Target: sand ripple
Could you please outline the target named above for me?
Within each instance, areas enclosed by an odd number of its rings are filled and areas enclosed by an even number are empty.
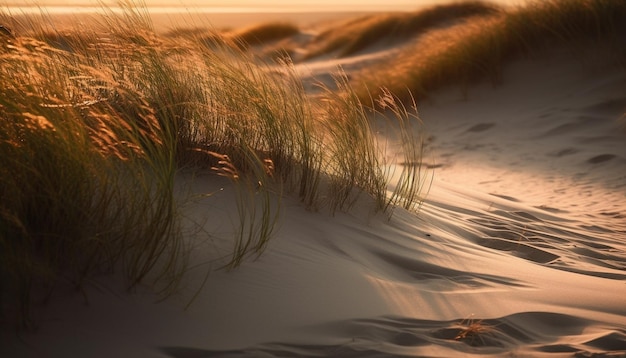
[[[429,352],[428,356],[464,356],[479,357],[487,355],[492,356],[508,356],[514,352],[522,356],[547,356],[558,353],[569,353],[568,356],[583,357],[623,357],[626,346],[626,330],[592,329],[596,322],[578,317],[547,312],[524,312],[493,319],[463,318],[447,321],[421,320],[396,317],[384,317],[377,319],[361,319],[336,322],[318,328],[337,333],[336,344],[320,345],[270,343],[247,349],[218,351],[197,349],[185,347],[162,347],[162,351],[172,358],[233,357],[369,357],[416,357]],[[606,353],[597,355],[599,349]],[[440,348],[433,349],[433,344]]]

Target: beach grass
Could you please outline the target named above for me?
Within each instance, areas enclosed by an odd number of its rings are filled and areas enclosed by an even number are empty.
[[[309,97],[290,63],[256,63],[250,55],[216,36],[208,46],[202,33],[173,38],[156,34],[144,9],[127,3],[122,13],[108,12],[96,21],[93,28],[84,26],[61,33],[38,16],[20,25],[23,32],[0,37],[0,297],[3,314],[26,326],[31,324],[30,306],[40,301],[42,287],[48,297],[59,284],[70,284],[80,290],[101,273],[122,272],[130,289],[147,283],[164,295],[175,292],[186,269],[189,248],[181,229],[180,198],[174,193],[180,170],[205,171],[231,179],[238,215],[231,258],[223,266],[234,269],[248,257],[262,254],[278,225],[282,196],[296,195],[306,207],[317,210],[348,211],[361,195],[374,198],[373,210],[389,211],[399,203],[385,194],[392,178],[383,168],[384,154],[372,131],[369,114],[343,76],[337,78],[341,91],[329,91],[320,98]],[[405,129],[417,118],[402,114],[390,124],[404,133],[404,141],[421,143],[421,131]],[[413,180],[411,185],[403,184],[409,201],[421,202],[422,180]],[[406,162],[420,163],[422,152],[408,150]],[[3,21],[11,20],[9,15],[2,14]]]
[[[532,2],[514,7],[506,8],[487,16],[456,24],[431,32],[393,58],[390,63],[364,71],[354,80],[365,85],[368,89],[358,89],[362,99],[383,93],[376,88],[386,88],[395,93],[407,94],[407,88],[412,95],[422,98],[436,89],[453,84],[465,86],[480,80],[488,80],[495,84],[502,82],[503,67],[514,60],[557,48],[570,50],[573,57],[580,58],[582,63],[590,53],[589,48],[597,49],[604,46],[610,55],[623,64],[623,44],[626,34],[624,23],[626,16],[626,6],[625,2],[606,0],[549,0]],[[410,95],[403,95],[402,100],[410,102]]]
[[[174,167],[164,129],[160,126],[155,112],[142,96],[117,78],[111,68],[93,66],[96,58],[67,53],[32,38],[19,37],[3,43],[2,57],[2,93],[0,100],[2,135],[1,215],[0,233],[4,295],[19,291],[22,319],[26,319],[25,309],[32,301],[29,295],[33,287],[48,287],[51,291],[56,281],[66,281],[79,288],[95,273],[108,272],[120,266],[129,278],[129,288],[147,279],[148,274],[165,284],[161,287],[164,293],[174,287],[182,266],[180,259],[181,242],[176,234],[176,207],[173,195]]]
[[[409,13],[379,14],[365,16],[350,20],[339,26],[340,28],[332,27],[318,35],[310,46],[309,51],[304,58],[309,59],[338,51],[338,57],[346,57],[364,50],[384,40],[391,41],[403,40],[438,27],[446,26],[451,22],[460,21],[464,19],[477,16],[479,17],[491,15],[500,11],[498,7],[487,2],[479,1],[465,1],[429,7],[425,9]]]
[[[260,45],[294,36],[300,32],[300,28],[294,24],[283,22],[271,22],[267,23],[264,23],[235,31],[229,35],[238,41],[243,47]]]

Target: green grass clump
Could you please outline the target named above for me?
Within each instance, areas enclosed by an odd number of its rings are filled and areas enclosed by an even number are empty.
[[[329,91],[323,98],[309,98],[291,64],[257,64],[251,56],[218,38],[206,47],[201,36],[163,37],[156,34],[145,12],[128,4],[121,16],[112,12],[100,18],[93,28],[86,27],[62,34],[31,19],[15,37],[0,37],[0,299],[5,313],[20,311],[13,317],[22,323],[29,323],[29,307],[41,297],[32,293],[69,282],[79,289],[100,273],[123,272],[130,288],[144,283],[153,284],[165,294],[175,291],[187,266],[188,243],[181,231],[180,199],[174,193],[180,170],[207,171],[230,179],[238,216],[233,232],[233,251],[224,266],[234,268],[250,256],[262,253],[274,232],[279,218],[281,197],[293,192],[310,209],[349,210],[360,195],[374,198],[374,209],[389,212],[402,203],[386,194],[391,178],[387,171],[383,147],[372,133],[370,115],[343,78],[339,78],[340,92]],[[405,143],[420,143],[420,130],[406,130],[414,119],[406,112],[398,112],[397,124]],[[410,200],[420,202],[421,180],[413,181],[412,187],[400,186]],[[421,152],[408,152],[409,162],[421,162]],[[423,174],[413,169],[412,177]]]
[[[401,14],[387,14],[367,16],[352,20],[338,28],[334,27],[322,33],[317,37],[312,45],[313,49],[308,53],[307,58],[312,58],[339,50],[339,57],[345,57],[359,52],[383,40],[395,41],[403,40],[434,28],[450,25],[449,23],[459,21],[469,17],[490,15],[500,12],[499,8],[491,4],[480,1],[467,1],[430,7],[413,13]]]
[[[512,60],[552,48],[571,48],[573,57],[581,57],[604,46],[612,51],[613,55],[623,56],[623,44],[626,37],[626,3],[612,0],[549,0],[529,3],[519,7],[510,8],[498,15],[489,18],[475,19],[448,29],[433,32],[422,41],[395,57],[392,63],[387,63],[379,68],[370,68],[360,78],[371,88],[383,86],[399,93],[407,88],[416,96],[425,96],[434,89],[451,84],[467,84],[480,79],[487,79],[497,83],[501,81],[503,66]],[[370,97],[369,91],[361,90],[361,98]]]

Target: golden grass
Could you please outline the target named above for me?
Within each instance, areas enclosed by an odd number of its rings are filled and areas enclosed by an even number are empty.
[[[626,15],[626,2],[606,0],[550,0],[533,2],[523,6],[509,9],[496,16],[476,18],[463,24],[458,24],[449,28],[432,31],[413,46],[408,47],[389,63],[363,71],[357,79],[370,89],[360,90],[361,98],[368,98],[372,90],[375,96],[381,93],[377,88],[383,87],[400,94],[410,90],[415,96],[422,97],[437,88],[452,84],[467,85],[475,81],[486,79],[498,84],[502,79],[502,69],[505,64],[521,56],[529,55],[555,47],[572,49],[572,56],[581,57],[603,46],[610,48],[614,56],[622,61],[624,57],[623,41],[626,37],[625,21]],[[407,101],[411,98],[406,95],[401,98]]]
[[[291,23],[277,22],[270,23],[265,23],[246,28],[230,33],[230,36],[244,47],[266,44],[270,42],[279,40],[296,35],[300,32],[299,27]]]
[[[110,271],[119,266],[128,274],[130,287],[144,281],[150,272],[153,278],[168,278],[162,287],[164,293],[175,286],[183,265],[178,254],[182,244],[175,234],[175,208],[172,190],[174,168],[167,166],[162,132],[153,113],[141,99],[126,95],[129,89],[114,79],[114,73],[107,69],[91,67],[74,56],[35,39],[19,37],[1,44],[2,86],[0,97],[1,134],[0,139],[0,183],[0,237],[2,272],[10,280],[2,282],[2,287],[18,293],[23,319],[27,319],[26,309],[32,301],[29,295],[31,287],[41,285],[48,286],[59,280],[68,281],[80,288],[94,273]],[[124,112],[111,98],[124,95],[125,106],[138,109],[133,113]]]
[[[345,57],[361,51],[382,41],[400,41],[438,27],[447,26],[451,23],[457,22],[470,17],[491,15],[500,12],[499,8],[489,3],[480,1],[467,1],[431,7],[412,13],[387,14],[366,16],[351,20],[338,26],[334,26],[319,35],[311,44],[306,58],[312,58],[337,51],[339,57]]]

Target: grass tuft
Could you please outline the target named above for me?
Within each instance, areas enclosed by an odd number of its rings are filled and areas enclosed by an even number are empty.
[[[398,143],[402,157],[397,163],[401,168],[401,172],[394,181],[395,186],[387,199],[384,210],[388,213],[390,217],[396,207],[401,207],[407,210],[415,212],[419,211],[423,202],[423,191],[429,192],[433,177],[428,172],[423,163],[423,157],[425,150],[422,122],[417,115],[417,106],[413,100],[411,109],[407,108],[399,99],[386,89],[378,101],[377,107],[384,111],[390,112],[393,119],[397,122],[396,126],[399,138]]]
[[[487,345],[487,339],[496,336],[502,332],[494,326],[486,323],[483,320],[467,318],[461,321],[458,328],[458,333],[454,338],[454,340],[465,342],[471,346],[483,346]]]

